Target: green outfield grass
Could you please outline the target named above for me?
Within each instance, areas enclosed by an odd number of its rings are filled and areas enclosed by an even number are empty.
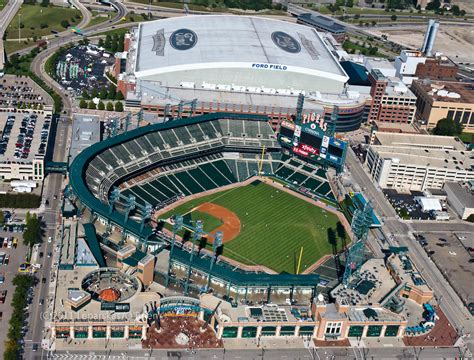
[[[223,206],[237,214],[241,222],[241,233],[234,239],[224,245],[223,255],[249,265],[264,265],[278,272],[284,272],[295,273],[301,247],[304,247],[300,271],[314,263],[323,256],[333,252],[333,248],[328,239],[328,229],[332,229],[336,234],[336,227],[339,220],[337,216],[294,196],[263,183],[259,183],[220,192],[197,199],[192,200],[161,216],[161,218],[167,218],[176,214],[187,214],[201,203],[209,202]],[[193,219],[201,218],[204,222],[204,228],[207,229],[206,221],[212,222],[209,228],[217,227],[214,222],[219,219],[206,219],[210,215],[192,212]],[[341,250],[341,241],[337,239],[337,250]]]

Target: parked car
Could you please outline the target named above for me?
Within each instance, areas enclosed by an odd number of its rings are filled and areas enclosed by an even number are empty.
[[[0,303],[4,304],[5,302],[6,297],[7,293],[7,290],[3,290],[0,294]]]
[[[5,279],[4,275],[0,275],[0,284],[3,284],[5,280]]]

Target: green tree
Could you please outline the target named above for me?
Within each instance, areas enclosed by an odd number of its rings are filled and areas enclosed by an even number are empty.
[[[81,98],[82,97],[84,99],[88,99],[90,98],[89,94],[85,88],[82,92]]]
[[[85,99],[81,99],[79,105],[80,108],[83,109],[87,108],[87,103]]]
[[[110,85],[108,90],[107,99],[112,100],[114,100],[116,97],[116,87],[114,85]]]
[[[461,134],[463,129],[463,127],[461,123],[453,120],[450,120],[445,118],[440,120],[439,120],[436,126],[433,131],[434,135],[452,136],[456,136]]]
[[[40,221],[37,216],[36,214],[31,215],[28,211],[26,218],[26,229],[23,234],[23,243],[27,246],[32,247],[37,243],[39,242],[41,226]]]
[[[105,47],[105,44],[103,39],[101,37],[98,42],[98,46],[101,47]]]
[[[114,110],[117,112],[123,112],[123,106],[122,102],[119,101],[115,103]]]
[[[105,49],[110,50],[111,48],[112,43],[112,39],[109,33],[108,35],[107,33],[104,45]]]
[[[106,110],[109,111],[114,111],[114,106],[112,102],[108,102],[106,106]]]
[[[397,19],[397,17],[394,13],[391,17],[392,22],[393,21],[396,21]]]
[[[474,214],[471,214],[471,216],[470,214],[466,220],[469,222],[474,223]]]
[[[118,101],[124,100],[124,97],[121,91],[117,91],[116,95],[115,100],[120,100]]]
[[[0,211],[0,224],[4,224],[5,220],[3,211]]]
[[[67,28],[71,25],[70,24],[67,20],[62,20],[61,23],[60,23],[63,28]]]
[[[49,6],[50,2],[49,0],[42,0],[41,2],[41,6],[44,7],[45,7]]]
[[[89,101],[88,105],[88,109],[95,110],[96,108],[96,106],[94,102],[93,101]]]
[[[104,87],[103,86],[100,90],[99,94],[99,98],[102,100],[103,100],[107,99],[108,93],[107,89]]]
[[[102,110],[101,111],[105,110],[105,105],[101,100],[98,104],[98,110]]]
[[[434,0],[432,1],[426,5],[426,10],[430,11],[431,10],[436,10],[440,9],[441,5],[441,4],[440,0]]]

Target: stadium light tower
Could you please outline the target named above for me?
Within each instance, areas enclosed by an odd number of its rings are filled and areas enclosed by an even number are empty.
[[[372,206],[368,201],[362,210],[357,209],[354,213],[351,225],[354,237],[354,244],[348,249],[346,258],[345,271],[343,277],[343,283],[345,287],[348,287],[350,281],[355,274],[357,276],[364,259],[365,244],[366,244],[369,228],[372,222]]]
[[[197,220],[193,230],[194,230],[194,233],[192,237],[192,247],[189,261],[189,265],[187,277],[184,290],[184,294],[186,295],[188,294],[189,282],[191,274],[192,268],[192,262],[194,257],[195,247],[196,240],[199,240],[201,238],[203,231],[203,223],[201,220]]]
[[[214,264],[217,259],[217,251],[220,246],[222,246],[223,235],[223,231],[217,231],[214,237],[213,246],[213,255],[210,263],[210,267],[208,276],[207,285],[206,289],[209,289],[211,280],[211,275],[213,267]]]
[[[130,124],[131,123],[132,115],[133,114],[129,113],[125,116],[125,132],[127,132]]]
[[[119,200],[120,196],[120,192],[119,188],[115,187],[114,187],[111,192],[109,196],[109,214],[111,214],[112,213],[116,202]]]
[[[171,262],[174,250],[176,239],[176,235],[183,227],[183,217],[180,215],[176,215],[174,220],[173,229],[173,238],[170,251],[169,257],[168,270],[166,280],[166,288],[169,284],[170,277],[171,271]]]
[[[153,208],[151,204],[147,203],[145,203],[145,205],[143,209],[143,214],[141,222],[140,231],[143,231],[146,221],[150,219],[153,212]]]
[[[127,201],[125,205],[125,214],[124,221],[127,222],[129,217],[130,212],[136,208],[136,197],[132,195],[131,195],[127,198]]]

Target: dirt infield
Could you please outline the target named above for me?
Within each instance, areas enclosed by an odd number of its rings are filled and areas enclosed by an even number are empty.
[[[223,239],[223,243],[229,242],[239,235],[241,228],[241,224],[240,220],[236,214],[228,209],[219,205],[206,202],[197,207],[196,210],[206,213],[220,220],[224,223],[213,231],[222,231],[224,235]],[[213,241],[213,238],[210,238],[211,242]]]

